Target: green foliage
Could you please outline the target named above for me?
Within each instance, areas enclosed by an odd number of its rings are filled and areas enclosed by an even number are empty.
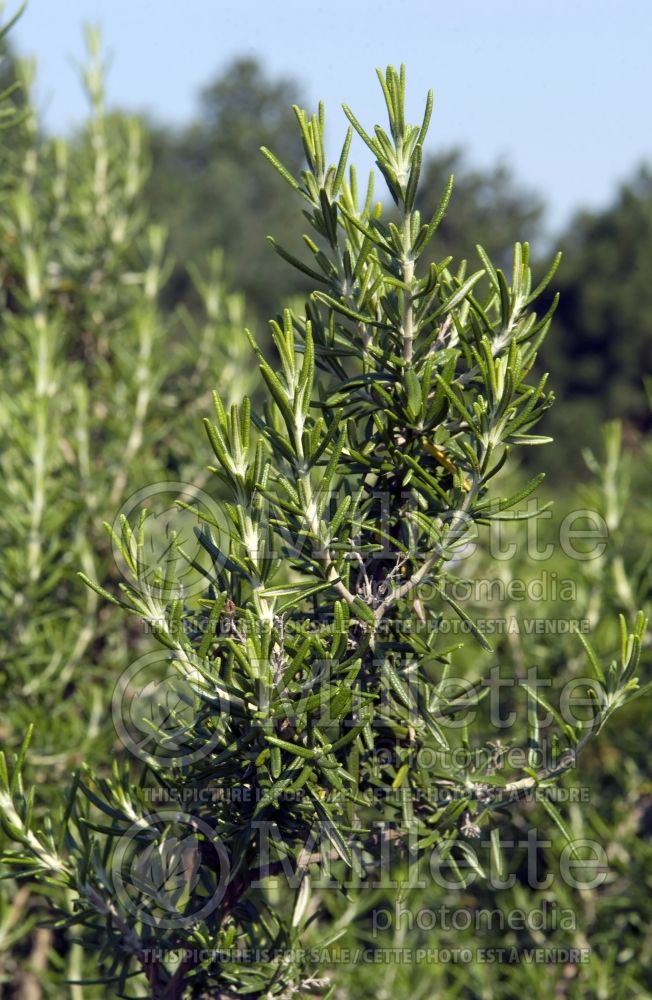
[[[73,571],[81,566],[88,575],[106,580],[111,566],[97,523],[112,518],[128,491],[170,476],[171,451],[180,452],[183,439],[169,436],[177,411],[202,405],[195,393],[204,379],[215,380],[225,359],[213,350],[218,329],[227,342],[230,335],[218,326],[231,308],[235,323],[243,320],[240,303],[224,301],[217,258],[207,279],[194,275],[211,312],[202,328],[187,325],[184,341],[177,340],[169,318],[161,314],[159,299],[168,270],[162,227],[148,224],[140,207],[144,177],[141,130],[135,123],[105,114],[97,48],[85,80],[94,111],[86,131],[72,143],[40,140],[33,111],[12,132],[12,146],[2,178],[4,193],[2,274],[5,293],[1,362],[4,398],[0,419],[3,437],[11,445],[2,453],[2,504],[9,516],[2,526],[3,597],[9,610],[3,621],[4,662],[12,664],[11,687],[19,694],[16,665],[20,664],[26,696],[48,687],[48,714],[80,711],[80,705],[62,696],[97,635],[95,598],[74,582]],[[34,703],[23,706],[26,716],[34,710]]]
[[[144,159],[142,130],[136,122],[105,112],[97,36],[90,34],[91,60],[84,79],[92,110],[87,126],[71,141],[43,138],[29,96],[30,68],[20,67],[21,85],[4,90],[2,148],[0,157],[2,310],[0,432],[4,443],[0,457],[1,548],[0,693],[3,705],[1,736],[6,750],[19,748],[29,725],[34,725],[32,780],[40,785],[37,819],[61,797],[61,786],[80,762],[99,763],[111,753],[116,737],[106,712],[115,678],[130,653],[144,645],[144,636],[104,605],[76,576],[80,569],[112,591],[119,577],[101,521],[111,521],[135,489],[170,480],[200,486],[193,454],[197,437],[185,418],[204,409],[203,384],[223,384],[227,393],[246,390],[248,380],[242,364],[244,301],[226,292],[219,253],[192,271],[201,305],[196,316],[163,314],[160,296],[169,270],[163,227],[151,224],[143,210]],[[52,933],[32,929],[44,908],[39,896],[5,880],[3,943],[12,942],[13,957],[2,962],[2,975],[19,982],[30,973],[20,966],[52,946]],[[78,962],[74,949],[66,957]]]
[[[23,13],[25,4],[23,4],[9,21],[0,24],[0,119],[4,128],[17,122],[17,110],[22,103],[22,95],[19,84],[16,79],[15,63],[8,46],[7,37],[12,28]]]
[[[561,307],[557,315],[558,333],[554,345],[547,345],[542,358],[565,405],[548,418],[551,433],[562,439],[569,437],[567,427],[581,422],[587,428],[586,443],[595,449],[599,443],[597,429],[604,420],[618,418],[626,420],[626,431],[649,429],[650,422],[643,377],[652,370],[652,306],[650,286],[647,276],[652,265],[652,175],[648,168],[641,168],[632,178],[622,185],[612,205],[600,211],[582,213],[573,219],[562,239],[565,263],[560,272]]]
[[[148,128],[152,170],[144,193],[153,216],[166,219],[170,232],[170,250],[179,262],[196,259],[216,247],[224,248],[231,277],[244,294],[252,314],[262,322],[279,307],[279,286],[285,296],[305,288],[305,282],[289,276],[268,252],[264,240],[269,232],[284,233],[292,239],[300,239],[300,223],[295,218],[291,199],[283,186],[267,168],[258,151],[261,143],[280,143],[292,171],[301,167],[301,149],[288,107],[297,99],[297,86],[289,79],[270,80],[253,59],[240,59],[231,64],[202,93],[197,120],[177,133],[159,125]],[[188,278],[182,265],[174,270],[167,294],[167,302],[189,297]]]
[[[585,652],[600,688],[583,723],[571,724],[535,687],[528,690],[527,762],[513,772],[477,773],[469,766],[423,767],[423,751],[438,755],[486,738],[487,724],[457,724],[489,692],[477,646],[471,669],[451,687],[453,657],[442,626],[446,612],[458,617],[485,650],[492,648],[468,612],[448,591],[455,564],[476,532],[515,516],[542,478],[509,492],[498,476],[510,452],[546,442],[533,429],[553,400],[533,368],[554,309],[534,311],[558,263],[534,286],[527,243],[514,245],[510,277],[478,246],[478,269],[428,257],[452,191],[422,217],[418,191],[433,96],[417,126],[404,119],[405,74],[391,68],[379,75],[390,126],[367,132],[347,106],[351,129],[336,165],[325,159],[323,106],[312,116],[295,107],[306,166],[299,174],[278,145],[262,151],[300,201],[310,227],[305,258],[275,242],[277,253],[310,280],[313,290],[303,311],[287,309],[272,325],[274,362],[251,340],[267,395],[263,408],[214,393],[214,416],[205,427],[215,458],[212,481],[222,502],[202,514],[195,535],[207,558],[193,558],[172,534],[173,557],[152,565],[146,511],[134,522],[123,516],[110,530],[111,543],[131,581],[109,591],[89,572],[90,593],[123,606],[153,633],[176,680],[175,697],[151,723],[151,743],[131,748],[137,761],[116,760],[111,776],[78,773],[58,816],[38,818],[21,778],[30,743],[0,773],[7,864],[24,880],[49,887],[63,927],[75,927],[96,958],[101,980],[118,994],[160,997],[335,995],[303,949],[317,936],[323,946],[345,931],[353,911],[370,903],[369,884],[382,874],[388,851],[404,866],[438,851],[453,869],[475,863],[468,839],[495,829],[502,810],[524,794],[556,786],[614,711],[640,694],[636,675],[647,623],[641,611],[607,667],[587,642]],[[353,130],[368,144],[397,211],[385,219],[370,182],[363,193],[347,158]],[[549,826],[567,838],[567,825],[553,802],[544,803]],[[536,702],[548,713],[550,732],[539,730]],[[129,460],[131,437],[117,445]],[[325,867],[333,881],[320,893]],[[33,462],[45,483],[53,474]],[[188,588],[188,561],[196,575]],[[453,791],[442,805],[441,788]]]
[[[480,170],[469,167],[461,150],[453,149],[440,154],[432,154],[426,160],[417,206],[423,215],[430,215],[436,207],[433,200],[444,187],[452,174],[455,179],[455,211],[444,216],[433,241],[433,250],[440,254],[451,254],[455,260],[467,258],[472,254],[480,233],[482,243],[491,258],[504,269],[508,269],[514,243],[526,237],[536,247],[540,236],[543,216],[543,204],[534,194],[521,190],[510,170],[502,163],[488,170]]]
[[[595,887],[574,886],[559,878],[545,888],[533,888],[525,842],[534,822],[544,822],[546,803],[538,796],[524,799],[520,808],[495,816],[498,836],[515,846],[506,856],[500,876],[513,878],[513,884],[498,890],[485,880],[440,888],[435,899],[431,885],[407,889],[399,907],[383,889],[359,896],[353,906],[330,893],[326,898],[333,924],[347,930],[338,943],[343,953],[368,948],[438,952],[439,960],[387,961],[380,976],[372,964],[332,968],[346,995],[408,995],[418,997],[513,998],[526,992],[536,1000],[552,1000],[556,997],[632,1000],[652,996],[649,928],[650,918],[650,753],[647,732],[648,703],[641,698],[632,700],[607,726],[602,738],[584,746],[580,781],[568,772],[551,795],[561,823],[544,828],[548,843],[539,846],[535,878],[546,878],[559,871],[559,858],[566,846],[565,829],[576,842],[586,838],[603,849],[609,865]],[[503,546],[518,544],[516,555],[501,566],[483,545],[457,570],[467,581],[502,582],[519,597],[472,609],[495,623],[506,621],[517,625],[497,639],[496,654],[508,677],[522,677],[531,664],[537,664],[539,679],[549,682],[550,700],[557,704],[565,686],[602,669],[598,660],[593,668],[575,633],[556,634],[554,640],[526,629],[533,616],[548,622],[588,622],[591,633],[590,645],[617,650],[621,641],[615,617],[637,604],[650,612],[649,554],[644,550],[650,526],[650,466],[622,451],[620,425],[605,426],[601,451],[589,456],[593,479],[568,501],[568,511],[588,509],[609,521],[608,545],[591,560],[577,561],[562,553],[557,542],[548,560],[532,565],[523,543],[523,525],[514,524],[502,539]],[[515,733],[508,729],[497,742],[495,729],[475,719],[472,748],[499,773],[508,774]],[[585,959],[565,962],[527,960],[533,949],[585,950]],[[565,511],[546,524],[540,547],[557,540]],[[554,601],[553,575],[572,584],[575,597]],[[516,586],[547,579],[537,598],[521,598]],[[492,860],[476,841],[474,846],[483,863]],[[638,459],[649,458],[649,440]],[[454,958],[466,949],[472,961]],[[644,641],[649,664],[650,635]],[[460,650],[472,663],[474,652]],[[478,948],[488,957],[478,962]]]
[[[264,239],[270,233],[293,250],[301,241],[301,227],[290,193],[268,169],[257,153],[260,145],[283,150],[284,165],[296,176],[303,165],[302,148],[288,110],[292,103],[300,104],[298,85],[290,80],[269,78],[253,59],[240,59],[227,66],[203,93],[195,122],[177,132],[159,123],[147,128],[153,168],[145,194],[154,216],[167,218],[172,251],[178,260],[192,259],[216,245],[225,248],[229,267],[238,287],[244,291],[253,314],[263,322],[279,309],[279,299],[310,288],[301,274],[281,267],[266,251]],[[434,213],[437,198],[453,173],[456,179],[456,211],[442,219],[427,259],[450,254],[457,260],[472,255],[480,233],[489,255],[505,269],[509,266],[514,242],[525,235],[532,241],[539,235],[543,205],[534,197],[519,190],[510,172],[501,164],[485,172],[468,166],[460,149],[438,154],[424,152],[423,175],[419,188],[417,206],[424,217]],[[188,296],[187,277],[180,268],[173,274],[167,295],[169,299]]]

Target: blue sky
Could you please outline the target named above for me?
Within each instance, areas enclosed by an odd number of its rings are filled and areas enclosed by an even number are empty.
[[[83,57],[82,23],[100,23],[110,61],[108,92],[112,104],[148,112],[161,121],[182,122],[195,111],[197,93],[235,54],[257,54],[271,73],[295,76],[310,103],[325,99],[333,144],[343,136],[341,102],[348,101],[364,124],[374,124],[382,114],[382,100],[373,69],[379,64],[407,62],[409,102],[415,119],[420,113],[426,90],[432,85],[437,99],[430,135],[431,150],[460,143],[468,149],[470,161],[482,167],[501,159],[511,164],[521,183],[544,194],[552,226],[563,224],[576,207],[606,204],[618,183],[642,161],[652,162],[649,104],[652,96],[652,2],[648,0],[408,0],[239,0],[29,0],[27,11],[12,35],[20,53],[38,59],[37,97],[49,129],[65,130],[81,119],[86,109],[73,62]],[[18,5],[8,0],[6,15]]]

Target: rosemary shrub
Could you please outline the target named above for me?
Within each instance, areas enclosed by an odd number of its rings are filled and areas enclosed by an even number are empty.
[[[12,764],[2,761],[0,799],[8,845],[4,857],[21,879],[56,888],[59,926],[75,926],[86,949],[96,951],[103,979],[119,996],[188,997],[335,995],[302,946],[318,928],[322,945],[339,932],[321,918],[322,893],[345,891],[354,897],[380,877],[389,856],[410,865],[437,852],[451,867],[474,864],[469,839],[493,828],[498,811],[530,789],[548,787],[575,765],[578,753],[618,707],[641,692],[635,676],[646,623],[641,613],[606,670],[588,640],[584,641],[595,692],[589,723],[571,724],[531,685],[527,762],[517,775],[478,779],[472,770],[426,767],[423,750],[440,754],[475,741],[469,716],[489,691],[479,666],[470,678],[452,679],[452,652],[441,629],[444,611],[454,613],[487,654],[489,642],[448,590],[460,554],[479,530],[515,515],[543,478],[504,496],[497,477],[510,452],[545,443],[532,429],[553,398],[532,370],[554,310],[538,316],[535,306],[558,264],[533,288],[527,244],[516,244],[509,278],[478,247],[479,269],[447,259],[420,266],[451,196],[452,179],[433,218],[422,219],[415,206],[432,95],[419,126],[405,122],[405,74],[390,67],[380,78],[390,125],[368,133],[346,106],[350,126],[338,164],[328,165],[324,148],[324,108],[312,117],[295,108],[307,169],[294,178],[273,151],[262,152],[296,193],[310,227],[305,258],[273,243],[279,254],[315,282],[304,310],[287,309],[271,323],[275,362],[250,340],[267,393],[262,407],[245,398],[228,406],[216,391],[214,418],[205,421],[218,504],[216,516],[204,512],[196,535],[206,557],[190,559],[197,579],[188,590],[184,544],[152,574],[146,513],[109,527],[112,543],[132,577],[115,592],[85,578],[93,593],[137,617],[158,640],[175,679],[175,698],[151,724],[151,741],[115,761],[111,777],[78,772],[57,818],[36,819],[21,777],[29,741]],[[387,220],[373,194],[373,175],[363,193],[347,160],[354,131],[371,150],[396,210]],[[564,831],[560,811],[545,800],[550,819]],[[537,701],[554,725],[540,728]],[[120,691],[123,709],[132,693],[127,682]]]
[[[250,379],[242,360],[246,346],[235,335],[244,323],[244,301],[225,287],[221,254],[189,269],[198,292],[194,314],[169,315],[160,302],[168,271],[163,226],[151,224],[142,206],[147,167],[146,136],[140,123],[106,110],[98,36],[89,33],[90,58],[83,79],[91,110],[83,129],[67,140],[45,136],[31,97],[32,68],[22,64],[18,81],[1,96],[0,179],[0,278],[2,286],[0,353],[0,503],[3,511],[0,526],[0,655],[1,743],[8,752],[20,748],[28,726],[34,726],[30,781],[39,787],[33,822],[60,800],[60,789],[80,762],[99,766],[112,751],[116,733],[106,707],[124,660],[145,647],[145,638],[116,608],[108,607],[75,579],[79,568],[108,588],[120,577],[102,524],[138,490],[169,479],[200,489],[204,481],[193,454],[196,436],[187,416],[204,412],[211,397],[204,384],[223,386],[225,394],[245,392]],[[18,990],[61,989],[64,978],[78,978],[85,968],[80,950],[64,933],[37,926],[45,915],[42,896],[14,879],[12,868],[0,867],[0,980]],[[42,983],[35,985],[35,969],[40,968]],[[59,963],[57,948],[67,953]]]

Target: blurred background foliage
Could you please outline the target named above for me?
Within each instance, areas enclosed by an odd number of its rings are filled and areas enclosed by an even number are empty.
[[[176,263],[166,294],[170,306],[189,295],[190,289],[185,264],[217,246],[224,249],[230,279],[244,295],[260,326],[278,311],[280,299],[304,288],[270,250],[266,236],[279,233],[289,245],[297,245],[302,233],[291,192],[268,166],[259,151],[261,144],[281,149],[290,172],[299,172],[304,157],[291,108],[303,99],[292,80],[267,78],[260,65],[251,58],[234,62],[203,91],[195,120],[179,131],[159,125],[148,127],[151,171],[143,199],[153,218],[164,219],[169,231],[169,246]]]
[[[16,747],[29,719],[37,721],[31,775],[54,802],[74,763],[85,759],[96,765],[121,750],[106,710],[117,674],[148,641],[76,581],[77,568],[112,589],[118,580],[101,521],[112,521],[125,497],[153,481],[180,480],[200,487],[208,450],[198,428],[214,385],[231,400],[250,388],[252,365],[241,330],[249,323],[261,335],[284,301],[304,291],[300,275],[281,263],[265,240],[268,233],[293,252],[300,251],[302,231],[287,188],[258,152],[262,144],[279,153],[292,173],[301,169],[302,153],[289,105],[304,102],[296,81],[268,77],[255,59],[241,59],[228,66],[205,88],[194,120],[179,129],[106,111],[96,36],[87,73],[90,119],[77,135],[57,137],[44,134],[29,102],[29,67],[17,67],[6,45],[0,71],[0,93],[19,76],[23,87],[10,96],[19,119],[0,139],[0,272],[2,283],[0,495],[3,509],[0,656],[3,745]],[[598,645],[615,649],[617,638],[604,623],[617,612],[652,607],[649,560],[644,541],[652,528],[652,459],[650,407],[643,376],[652,369],[652,173],[636,166],[611,203],[600,212],[580,213],[551,241],[542,198],[522,187],[505,164],[481,168],[468,164],[462,149],[450,149],[430,156],[423,170],[433,201],[418,206],[430,213],[450,172],[455,174],[454,208],[442,223],[433,255],[475,259],[476,241],[502,264],[516,239],[528,239],[543,263],[552,243],[565,253],[554,287],[562,293],[556,319],[542,353],[559,401],[544,420],[555,445],[533,452],[559,510],[548,531],[578,502],[603,511],[611,530],[607,552],[597,563],[579,563],[556,555],[554,569],[577,583],[576,600],[562,614],[589,620]],[[357,902],[326,892],[332,921],[348,929],[339,945],[369,944],[373,947],[566,946],[593,948],[588,967],[364,964],[331,968],[339,997],[508,998],[528,993],[535,1000],[652,997],[652,883],[649,836],[652,826],[648,706],[639,700],[583,756],[581,782],[590,788],[590,806],[560,806],[573,832],[600,840],[608,854],[611,872],[605,885],[592,892],[556,886],[552,897],[578,914],[575,931],[493,932],[389,929],[381,939],[372,936],[371,908],[389,905],[382,893]],[[0,998],[71,996],[76,1000],[106,996],[105,986],[65,986],[64,981],[93,973],[92,962],[62,928],[43,927],[44,902],[5,874],[0,901]],[[496,659],[517,675],[535,661],[559,686],[583,670],[582,651],[575,637],[550,640],[520,635],[495,644]],[[517,885],[508,893],[493,894],[481,885],[433,900],[432,890],[415,890],[405,900],[410,907],[533,908],[542,904],[517,866]],[[532,816],[505,817],[505,836],[520,838],[540,807],[532,804]],[[547,598],[517,613],[544,618],[561,612],[553,600]],[[480,551],[464,573],[492,574],[486,553]],[[508,569],[517,578],[533,575],[532,565],[516,560]],[[472,671],[473,649],[460,651],[460,667]]]

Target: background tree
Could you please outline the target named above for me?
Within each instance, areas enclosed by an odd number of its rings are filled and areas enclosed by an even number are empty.
[[[612,205],[601,211],[579,213],[571,222],[560,240],[564,258],[559,274],[560,299],[554,337],[544,345],[541,356],[561,405],[545,416],[544,427],[559,440],[560,454],[568,455],[574,439],[568,428],[585,426],[588,444],[598,446],[601,421],[617,417],[625,419],[625,440],[630,439],[632,429],[643,430],[650,427],[650,413],[642,377],[652,369],[652,170],[642,166],[629,180],[623,183]]]
[[[450,176],[454,176],[455,211],[445,215],[432,242],[430,253],[434,259],[452,255],[454,259],[477,260],[475,245],[479,241],[499,267],[509,267],[514,243],[518,240],[527,239],[535,248],[541,235],[544,207],[543,201],[532,192],[522,189],[509,168],[502,163],[483,169],[468,165],[463,149],[455,148],[446,151],[434,153],[425,159],[422,184],[417,201],[417,207],[425,218],[436,209],[440,191],[444,189]]]
[[[307,287],[301,275],[288,277],[287,271],[270,250],[265,237],[273,232],[292,245],[300,240],[301,228],[292,209],[291,195],[282,181],[269,170],[260,152],[261,143],[285,149],[290,170],[298,171],[304,160],[291,109],[300,99],[296,82],[284,78],[270,79],[254,59],[235,59],[202,93],[197,120],[179,132],[163,127],[153,127],[150,134],[152,169],[145,193],[153,215],[166,217],[170,235],[170,253],[178,262],[167,290],[170,302],[187,297],[190,289],[184,263],[220,246],[225,251],[229,274],[235,285],[245,293],[251,312],[263,321],[279,306],[279,286],[285,296]]]

